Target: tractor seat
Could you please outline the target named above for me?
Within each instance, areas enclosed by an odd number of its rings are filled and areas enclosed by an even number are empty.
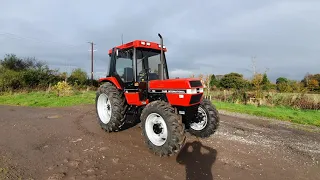
[[[158,80],[159,78],[158,74],[156,73],[149,73],[149,79],[152,80]]]

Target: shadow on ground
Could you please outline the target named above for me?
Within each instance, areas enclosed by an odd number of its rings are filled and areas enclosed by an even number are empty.
[[[217,154],[216,150],[204,145],[202,145],[202,143],[198,141],[193,141],[195,142],[190,142],[186,143],[182,150],[180,152],[177,156],[176,161],[180,164],[181,164],[185,166],[186,178],[188,180],[210,180],[214,179],[212,174],[211,169],[216,159]]]
[[[125,119],[124,124],[120,127],[120,131],[122,131],[132,128],[138,124],[139,124],[140,121],[138,117],[133,115],[129,115],[125,117]]]

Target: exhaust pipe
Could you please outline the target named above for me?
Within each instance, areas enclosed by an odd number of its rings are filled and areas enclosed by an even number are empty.
[[[158,33],[158,35],[160,38],[160,42],[161,48],[160,46],[161,51],[160,58],[160,63],[158,67],[158,71],[160,76],[160,79],[163,80],[164,78],[164,61],[163,46],[163,39],[160,33]]]

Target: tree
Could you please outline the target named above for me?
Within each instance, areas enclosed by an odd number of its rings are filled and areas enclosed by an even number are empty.
[[[213,74],[211,75],[210,86],[213,87],[218,87],[219,85],[219,81],[217,80],[215,75]]]
[[[57,72],[57,70],[52,70],[47,67],[42,67],[44,68],[33,69],[29,69],[21,72],[23,81],[24,82],[26,87],[35,88],[44,88],[48,86],[50,85],[48,84],[56,84],[57,82],[62,80],[62,79]]]
[[[212,76],[209,74],[205,76],[205,81],[204,79],[207,90],[207,94],[209,97],[210,93],[211,85],[210,87],[211,78]]]
[[[292,87],[286,82],[281,82],[277,84],[277,90],[280,92],[292,92]]]
[[[73,84],[84,85],[88,77],[87,78],[87,73],[80,68],[76,68],[78,69],[74,69],[71,74],[68,80],[69,80],[69,82]]]
[[[199,74],[198,77],[199,79],[203,81],[204,75],[203,74]]]
[[[241,89],[245,87],[246,83],[244,79],[243,80],[243,75],[236,73],[233,72],[225,75],[224,76],[220,81],[220,86],[227,89]]]
[[[320,74],[314,74],[313,77],[313,79],[317,80],[320,84]]]
[[[288,79],[284,77],[279,77],[278,79],[277,77],[276,84],[283,83],[288,83]]]
[[[206,87],[205,78],[203,74],[199,74],[198,78],[199,78],[202,84],[204,84],[205,88]]]
[[[263,74],[262,84],[265,84],[263,85],[268,84],[270,83],[270,82],[268,78],[266,73]]]
[[[30,69],[36,69],[43,68],[45,65],[46,64],[42,62],[37,60],[34,58],[28,57],[24,59],[19,58],[14,54],[7,54],[4,59],[0,61],[0,63],[3,68],[15,71],[22,71]]]
[[[267,90],[268,91],[271,87],[271,85],[270,87],[271,83],[269,79],[268,78],[266,73],[263,74],[262,84],[262,88],[263,90]]]
[[[320,86],[319,88],[320,84],[320,74],[315,74],[313,78],[316,80],[317,80],[318,84],[318,91],[320,91]]]
[[[2,67],[9,70],[17,71],[24,70],[26,67],[26,63],[24,63],[22,59],[18,58],[15,54],[6,54],[4,59],[0,62]]]
[[[312,80],[312,74],[307,73],[301,81],[304,85],[306,87],[308,87],[308,83],[311,78]]]
[[[301,81],[304,85],[305,87],[309,89],[309,91],[314,91],[319,89],[320,78],[320,74],[309,74],[309,73],[305,75],[303,80]]]
[[[315,79],[311,79],[308,84],[308,89],[311,91],[318,90],[319,86],[319,82]]]
[[[60,72],[60,76],[63,80],[64,78],[64,81],[67,81],[68,75],[68,73],[66,72],[62,72],[61,74]]]
[[[23,81],[21,77],[21,73],[9,69],[1,68],[0,71],[0,91],[14,90],[23,87]]]
[[[21,58],[18,57],[14,54],[7,54],[4,59],[0,61],[1,72],[0,73],[0,91],[13,90],[24,88],[46,88],[50,83],[54,84],[60,80],[59,76],[56,73],[56,71],[50,69],[46,64],[42,62],[37,60],[33,57]]]
[[[287,78],[283,77],[278,77],[276,81],[277,89],[279,92],[291,92],[292,90],[292,89],[289,84],[289,80]]]
[[[256,92],[256,96],[257,98],[261,98],[262,96],[262,87],[264,76],[261,74],[256,73],[253,78],[252,81],[252,83],[254,87]]]
[[[292,92],[299,92],[299,93],[304,91],[304,84],[301,82],[296,81],[292,80],[291,81],[290,79],[289,84],[292,90]]]

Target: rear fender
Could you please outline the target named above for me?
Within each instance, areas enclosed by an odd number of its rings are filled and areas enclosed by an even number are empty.
[[[104,82],[110,82],[115,85],[117,89],[122,90],[122,88],[120,84],[116,78],[114,77],[107,77],[105,78],[101,78],[99,79],[99,83]]]

